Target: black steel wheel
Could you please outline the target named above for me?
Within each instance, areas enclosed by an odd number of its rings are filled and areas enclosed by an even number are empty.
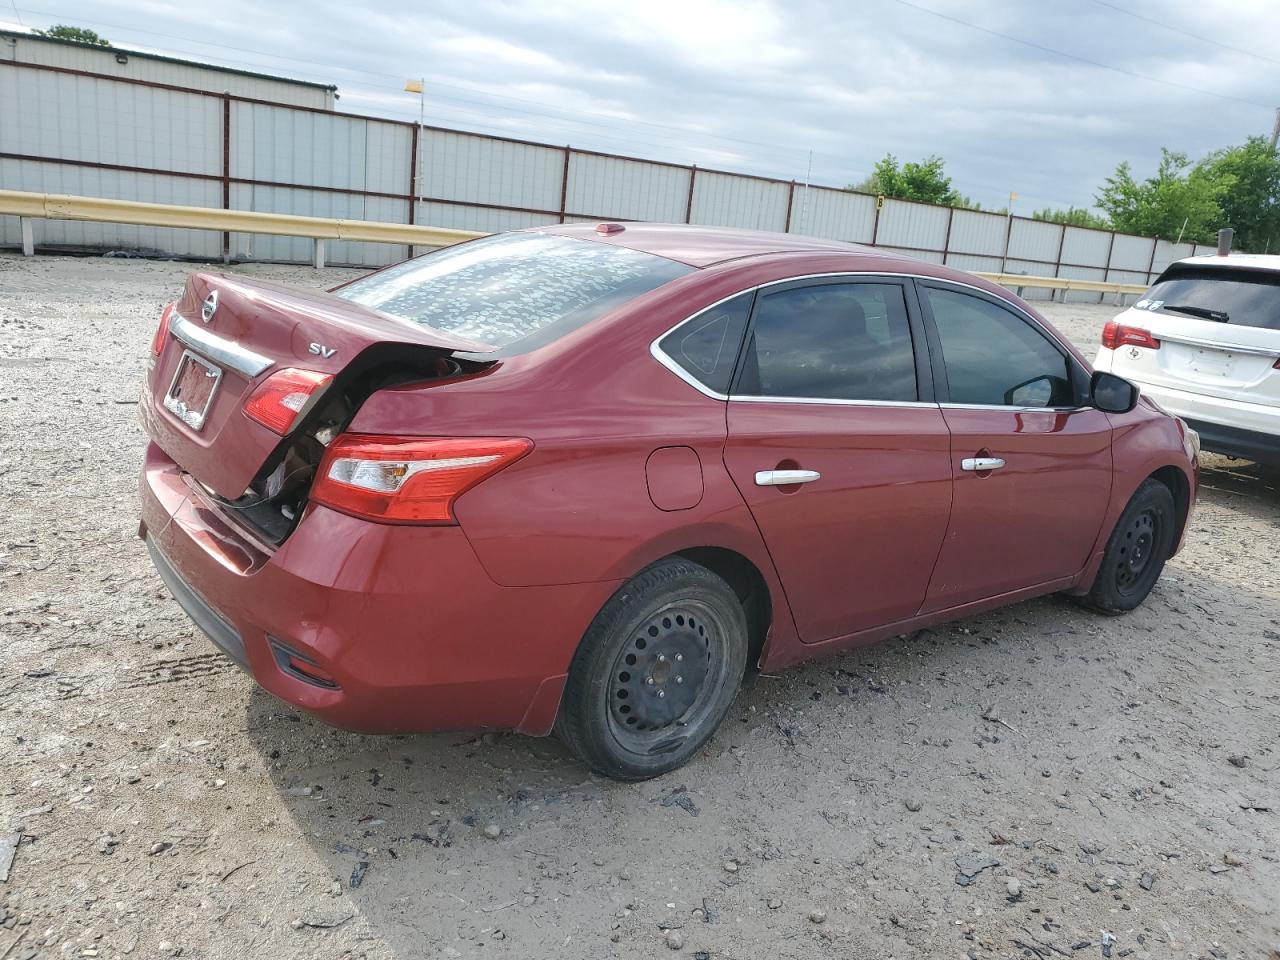
[[[1123,512],[1110,537],[1097,575],[1085,602],[1099,611],[1114,614],[1132,610],[1142,603],[1155,585],[1173,548],[1176,528],[1176,507],[1168,486],[1149,478],[1137,490]]]
[[[1160,526],[1164,521],[1160,511],[1149,508],[1138,512],[1124,531],[1119,550],[1120,555],[1115,568],[1115,582],[1117,591],[1122,594],[1132,593],[1144,580],[1144,572],[1154,562],[1154,548],[1160,537]]]
[[[747,630],[743,607],[729,585],[710,570],[680,558],[668,558],[645,569],[609,600],[589,629],[570,667],[556,732],[585,761],[599,772],[623,781],[647,779],[682,765],[708,740],[727,712],[746,668]]]

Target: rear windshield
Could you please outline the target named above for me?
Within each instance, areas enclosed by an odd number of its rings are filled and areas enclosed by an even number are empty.
[[[1144,309],[1238,325],[1280,330],[1280,274],[1262,271],[1195,268],[1176,268],[1156,282],[1136,307]]]
[[[623,303],[687,273],[694,268],[658,256],[600,242],[534,233],[507,233],[449,247],[381,271],[345,286],[336,295],[400,318],[502,348],[514,345],[512,353],[543,345],[599,317]]]

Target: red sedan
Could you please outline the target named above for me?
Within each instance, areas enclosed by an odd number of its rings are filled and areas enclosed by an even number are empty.
[[[956,270],[873,249],[794,236],[699,227],[601,223],[510,233],[455,246],[373,273],[326,295],[231,275],[195,273],[156,331],[142,418],[150,439],[142,476],[142,533],[162,579],[198,625],[269,692],[344,728],[380,733],[485,727],[559,735],[592,767],[617,779],[644,779],[686,763],[721,723],[747,669],[775,669],[1038,595],[1063,591],[1108,614],[1141,604],[1181,541],[1197,490],[1197,436],[1114,374],[1092,373],[1087,362],[1035,311],[1000,287]]]

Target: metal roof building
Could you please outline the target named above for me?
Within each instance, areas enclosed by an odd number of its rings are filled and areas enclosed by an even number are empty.
[[[113,46],[108,47],[0,29],[0,59],[146,82],[152,84],[169,85],[313,109],[333,110],[338,95],[334,86],[229,68]]]

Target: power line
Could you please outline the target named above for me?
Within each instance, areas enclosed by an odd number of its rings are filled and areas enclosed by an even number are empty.
[[[1098,5],[1111,9],[1123,14],[1199,41],[1233,52],[1252,57],[1275,64],[1280,65],[1280,60],[1229,45],[1171,25],[1165,22],[1135,12],[1102,0],[1091,0]]]
[[[1016,43],[1043,52],[1073,60],[1120,74],[1193,92],[1223,100],[1270,110],[1272,105],[1211,91],[1174,81],[1156,77],[1125,69],[1046,46],[981,26],[970,22],[914,3],[909,0],[892,0],[896,3],[962,26]]]

